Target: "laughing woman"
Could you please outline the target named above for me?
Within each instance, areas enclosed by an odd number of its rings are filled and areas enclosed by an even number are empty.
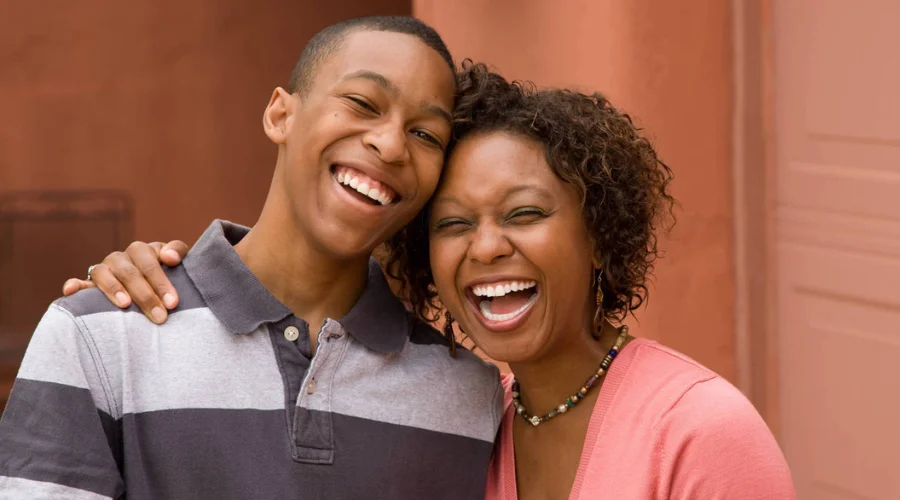
[[[488,499],[794,499],[788,467],[766,424],[742,394],[721,377],[683,355],[650,341],[628,337],[626,326],[615,327],[646,300],[648,277],[657,256],[656,230],[669,222],[673,200],[667,190],[672,174],[627,117],[602,97],[555,89],[538,91],[508,81],[476,64],[462,73],[462,98],[456,112],[456,142],[434,198],[427,210],[392,243],[391,271],[408,284],[407,294],[417,314],[428,317],[440,304],[486,355],[508,363],[513,373],[506,380],[506,410],[489,478]]]
[[[490,357],[508,363],[513,373],[506,377],[506,410],[489,476],[488,499],[773,499],[795,498],[788,467],[766,424],[742,394],[721,377],[685,356],[649,340],[631,338],[622,322],[646,300],[649,274],[657,257],[656,231],[669,223],[673,201],[667,190],[672,174],[627,117],[602,97],[561,90],[538,90],[509,82],[480,65],[467,65],[462,74],[454,143],[439,188],[427,210],[389,243],[389,272],[405,283],[405,294],[417,315],[434,321],[439,310]]]

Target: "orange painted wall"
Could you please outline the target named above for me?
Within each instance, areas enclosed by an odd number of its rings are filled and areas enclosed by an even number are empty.
[[[337,2],[274,0],[265,2],[217,1],[134,0],[127,2],[54,2],[52,9],[41,2],[7,2],[0,17],[0,166],[0,191],[19,189],[68,189],[107,188],[127,190],[135,198],[135,235],[141,239],[196,238],[213,218],[225,218],[254,224],[270,184],[275,150],[262,131],[261,116],[274,86],[285,85],[306,41],[324,26],[352,17],[380,14],[410,14],[409,0],[348,0]]]
[[[490,63],[510,78],[529,79],[542,86],[569,86],[605,92],[618,106],[627,110],[650,132],[663,158],[675,171],[674,193],[682,205],[674,231],[662,243],[667,254],[658,267],[656,281],[647,309],[638,313],[639,323],[631,321],[638,335],[653,338],[686,353],[733,381],[736,375],[734,246],[732,166],[732,43],[730,3],[716,0],[699,0],[695,2],[539,0],[461,0],[446,2],[439,0],[413,0],[413,13],[438,29],[457,58],[468,57]]]

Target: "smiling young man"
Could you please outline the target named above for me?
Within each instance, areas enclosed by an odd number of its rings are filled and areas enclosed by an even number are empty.
[[[0,498],[135,499],[355,498],[430,499],[481,498],[499,417],[501,390],[497,370],[465,350],[450,358],[445,340],[428,326],[415,322],[392,293],[370,252],[418,214],[437,186],[451,130],[450,116],[456,91],[452,58],[437,34],[421,22],[404,16],[353,20],[326,28],[304,49],[288,90],[276,88],[263,116],[264,132],[278,147],[274,176],[262,214],[252,230],[220,221],[212,223],[179,267],[167,271],[180,300],[165,323],[157,325],[135,309],[119,310],[98,289],[87,290],[53,303],[35,331],[0,426]]]

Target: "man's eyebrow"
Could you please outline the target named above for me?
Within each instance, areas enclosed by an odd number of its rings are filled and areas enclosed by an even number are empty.
[[[425,102],[420,104],[420,107],[430,114],[435,115],[445,120],[450,124],[453,122],[451,114],[446,110],[443,107]]]
[[[344,77],[343,80],[364,79],[374,82],[386,91],[396,97],[400,94],[399,89],[385,76],[370,70],[359,70]],[[422,102],[419,107],[429,114],[439,117],[451,124],[452,124],[452,116],[447,110],[440,106],[426,102]]]

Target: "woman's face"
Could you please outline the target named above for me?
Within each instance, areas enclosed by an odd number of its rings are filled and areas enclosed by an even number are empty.
[[[533,361],[559,348],[590,328],[594,305],[590,290],[593,267],[593,245],[585,227],[577,191],[555,175],[548,164],[541,144],[531,139],[505,132],[492,132],[467,137],[457,145],[446,166],[441,184],[436,192],[429,221],[431,266],[440,298],[468,336],[491,358],[511,363]]]

